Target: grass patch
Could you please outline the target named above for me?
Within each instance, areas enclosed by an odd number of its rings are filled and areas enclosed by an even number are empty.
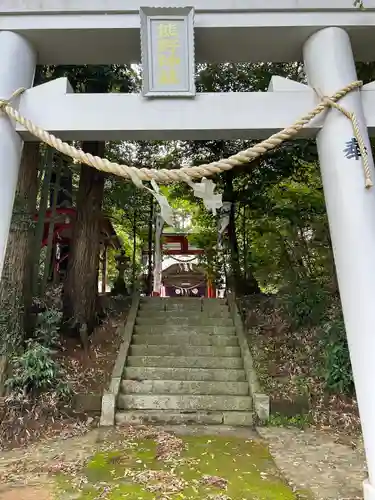
[[[287,486],[278,472],[266,447],[257,441],[227,437],[187,436],[181,438],[181,449],[179,454],[161,459],[158,455],[158,444],[153,438],[125,441],[118,449],[99,452],[89,461],[84,469],[72,477],[62,475],[57,478],[58,490],[58,499],[69,500],[118,500],[122,499],[135,500],[161,499],[176,500],[298,500],[299,496]]]
[[[271,414],[267,425],[271,426],[280,427],[295,427],[300,429],[304,429],[312,423],[310,414],[298,414],[290,417],[286,416],[276,413],[277,414]]]

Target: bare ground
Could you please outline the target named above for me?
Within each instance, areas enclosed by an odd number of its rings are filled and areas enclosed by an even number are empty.
[[[315,500],[362,500],[361,483],[366,474],[363,449],[353,450],[350,446],[336,443],[335,436],[318,430],[308,430],[277,428],[262,428],[258,430],[261,438],[257,437],[251,430],[209,427],[183,428],[169,428],[178,435],[213,436],[225,435],[228,442],[232,437],[267,442],[272,456],[277,466],[293,490],[300,492],[297,498],[311,499],[310,492]],[[78,473],[86,461],[99,450],[118,446],[122,439],[142,439],[150,433],[157,433],[164,448],[163,454],[175,453],[178,441],[172,437],[167,439],[165,430],[141,426],[137,428],[130,427],[103,431],[98,429],[90,431],[86,435],[62,440],[50,440],[43,443],[33,445],[23,450],[19,449],[2,453],[0,461],[0,500],[53,500],[53,473],[62,472],[74,475]]]
[[[34,399],[8,400],[6,404],[0,405],[0,450],[24,447],[41,440],[59,436],[64,438],[83,434],[97,424],[97,420],[82,411],[75,411],[71,404],[60,404],[52,394]],[[76,339],[62,339],[57,357],[66,373],[66,379],[75,394],[79,393],[88,394],[101,394],[109,381],[121,340],[121,326],[126,320],[127,311],[112,315],[101,325],[96,329],[92,336],[89,356],[86,355]]]

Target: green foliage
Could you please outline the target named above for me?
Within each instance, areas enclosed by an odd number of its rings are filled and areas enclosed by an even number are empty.
[[[174,208],[188,215],[191,231],[190,241],[206,250],[200,261],[210,279],[218,284],[224,275],[224,262],[229,262],[229,267],[238,282],[259,284],[262,291],[279,294],[284,308],[294,328],[329,325],[324,335],[339,345],[329,351],[326,378],[328,387],[348,387],[351,383],[345,382],[340,386],[340,367],[347,373],[345,336],[335,336],[335,322],[326,314],[330,309],[331,299],[337,292],[334,274],[333,259],[315,141],[302,139],[285,143],[278,149],[247,165],[235,169],[229,184],[227,175],[219,175],[214,178],[219,192],[226,192],[231,183],[230,201],[234,203],[231,238],[226,256],[219,253],[217,246],[217,219],[206,211],[186,184],[178,183],[162,188]],[[148,249],[148,235],[153,223],[150,196],[147,191],[135,188],[133,184],[114,177],[108,177],[105,184],[104,211],[111,219],[130,261],[125,277],[127,286],[146,270],[142,264],[142,250]],[[227,157],[250,146],[254,142],[241,140],[225,141],[204,140],[200,141],[143,141],[108,143],[105,154],[109,160],[133,165],[139,168],[175,168],[181,165],[201,164]],[[197,88],[199,92],[266,91],[273,74],[304,82],[305,78],[301,64],[248,63],[238,64],[201,64],[197,66]],[[76,91],[133,91],[139,88],[139,76],[127,66],[71,67],[47,67],[39,75],[39,81],[67,74]],[[369,81],[373,79],[374,65],[363,63],[359,68],[359,78]],[[109,252],[108,274],[109,282],[113,282],[117,276],[115,261],[116,250]],[[363,8],[362,0],[353,0],[358,7]],[[40,337],[46,339],[46,334],[41,333]]]
[[[39,342],[44,346],[53,347],[58,343],[59,335],[59,329],[62,318],[62,312],[54,308],[50,308],[45,311],[38,314],[37,322],[34,334],[35,339]]]
[[[280,294],[281,304],[287,315],[292,328],[298,328],[315,327],[317,332],[317,347],[319,344],[319,350],[324,355],[318,357],[319,361],[317,368],[318,373],[323,379],[327,390],[332,393],[352,395],[354,388],[354,383],[345,328],[340,305],[337,295],[332,295],[324,284],[310,278],[290,283]]]
[[[276,414],[271,414],[267,425],[271,426],[280,427],[280,426],[287,427],[295,427],[301,429],[308,427],[311,421],[310,415],[306,414],[298,414],[290,417],[279,414],[280,413],[274,413]]]
[[[293,328],[296,328],[316,326],[322,323],[326,317],[327,309],[330,300],[330,296],[327,289],[318,281],[310,278],[306,278],[291,282],[280,294],[281,304],[285,311]]]
[[[35,327],[32,332],[32,337],[17,346],[17,349],[13,351],[13,355],[10,360],[11,374],[6,383],[10,391],[17,394],[29,394],[38,395],[43,392],[52,391],[61,397],[69,394],[69,388],[64,380],[64,374],[58,362],[55,358],[55,353],[53,349],[58,343],[60,322],[63,314],[56,308],[49,308],[38,314]]]
[[[345,328],[344,323],[339,305],[336,304],[332,309],[329,320],[323,325],[322,348],[324,352],[324,360],[323,375],[327,389],[332,392],[342,394],[353,394],[354,388],[354,383]]]
[[[31,339],[26,344],[26,348],[22,354],[12,359],[12,374],[6,383],[7,387],[13,392],[26,394],[30,393],[37,395],[43,392],[50,391],[56,392],[59,396],[67,396],[70,390],[64,381],[64,375],[59,365],[53,357],[53,352],[50,348],[43,345],[39,342]]]

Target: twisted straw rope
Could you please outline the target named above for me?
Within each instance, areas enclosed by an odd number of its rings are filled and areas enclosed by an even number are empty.
[[[360,130],[358,121],[355,114],[347,110],[340,105],[333,101],[329,97],[321,96],[322,101],[327,103],[331,107],[336,109],[339,111],[351,121],[354,135],[358,143],[359,148],[363,166],[365,178],[365,187],[368,188],[372,187],[373,185],[371,177],[371,171],[369,163],[369,159],[366,147]]]
[[[73,159],[107,173],[111,173],[124,178],[131,179],[135,185],[142,188],[142,181],[149,181],[153,179],[162,183],[177,181],[188,181],[213,175],[253,161],[267,152],[273,150],[285,141],[291,139],[307,124],[314,118],[328,108],[335,107],[351,120],[353,127],[354,133],[358,141],[364,164],[365,179],[367,188],[372,186],[371,174],[368,162],[368,157],[364,142],[359,130],[358,123],[354,115],[335,103],[352,91],[362,86],[362,81],[354,81],[328,98],[323,96],[322,100],[314,110],[299,119],[292,125],[271,136],[267,139],[247,149],[229,157],[212,163],[189,167],[184,167],[177,169],[161,169],[139,168],[119,164],[84,152],[64,142],[24,117],[15,109],[11,106],[10,102],[26,90],[20,88],[8,99],[0,99],[0,111],[6,113],[8,117],[19,123],[33,135],[56,150]]]

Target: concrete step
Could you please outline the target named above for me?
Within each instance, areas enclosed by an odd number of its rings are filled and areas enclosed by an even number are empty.
[[[177,368],[202,368],[225,369],[223,368],[232,369],[242,369],[243,365],[242,358],[236,357],[212,357],[198,356],[194,357],[182,356],[128,356],[128,366],[132,367],[136,366],[141,367],[154,367]]]
[[[198,297],[179,297],[142,297],[140,301],[141,304],[152,304],[160,302],[166,304],[191,304],[202,303],[207,306],[221,304],[227,305],[227,300],[225,299],[213,298],[213,299]]]
[[[221,301],[207,302],[207,300],[195,299],[190,300],[185,298],[186,299],[178,299],[175,301],[171,299],[160,299],[144,301],[141,301],[140,306],[140,310],[156,310],[165,311],[192,310],[199,311],[197,310],[211,311],[224,309],[228,309],[228,305],[225,301]]]
[[[170,326],[168,325],[185,326],[233,326],[233,322],[231,318],[213,318],[194,315],[195,316],[180,316],[172,317],[164,316],[158,317],[151,314],[145,316],[137,316],[136,321],[136,325],[163,325]]]
[[[146,303],[144,304],[140,303],[139,308],[142,310],[173,312],[184,311],[198,311],[205,312],[222,311],[229,310],[229,306],[227,304],[223,303],[209,305],[205,305],[203,302],[185,303],[182,302],[178,303],[173,303],[161,302],[156,304],[150,303]]]
[[[241,351],[239,347],[229,347],[207,346],[176,345],[175,345],[131,345],[131,356],[187,356],[191,357],[200,356],[227,357],[241,357]]]
[[[144,325],[146,324],[139,325],[135,324],[135,333],[143,335],[156,334],[174,334],[185,335],[189,334],[224,335],[235,335],[235,330],[233,325],[229,326],[213,326],[215,325],[208,326],[186,325],[168,324],[160,325],[152,324]]]
[[[251,412],[235,412],[231,411],[225,412],[206,412],[202,411],[192,412],[186,412],[159,410],[134,410],[130,411],[120,411],[116,412],[115,419],[117,425],[127,425],[131,424],[136,425],[148,424],[161,425],[167,424],[172,425],[185,425],[192,424],[213,425],[246,426],[252,426],[253,422],[253,416]]]
[[[145,335],[135,334],[132,340],[134,345],[139,345],[143,344],[150,345],[184,345],[207,346],[238,346],[238,338],[234,335],[219,335],[195,334],[155,334]]]
[[[124,378],[138,381],[145,380],[169,380],[192,381],[213,381],[236,382],[245,381],[246,379],[245,373],[243,369],[215,369],[193,368],[179,368],[157,367],[127,367],[124,372]]]
[[[236,396],[249,394],[249,387],[247,382],[222,382],[186,381],[164,380],[147,380],[143,381],[123,380],[121,384],[121,390],[123,394],[171,394],[175,395],[179,394],[188,395],[231,395]]]
[[[201,410],[206,411],[252,411],[252,400],[250,396],[241,396],[187,395],[128,395],[120,394],[118,398],[118,409],[159,410],[180,410],[197,411]]]
[[[219,320],[222,318],[230,318],[230,311],[226,308],[221,308],[217,310],[199,311],[201,310],[186,310],[166,311],[160,310],[140,309],[138,313],[138,317],[142,318],[152,316],[152,318],[173,320],[177,320],[182,317],[187,318],[199,318],[204,320],[213,318]]]
[[[204,299],[200,297],[180,297],[174,296],[176,297],[142,297],[141,300],[142,303],[146,303],[150,302],[155,303],[158,301],[163,302],[173,302],[175,303],[183,301],[184,302],[191,302],[191,303],[195,302],[199,302]]]

